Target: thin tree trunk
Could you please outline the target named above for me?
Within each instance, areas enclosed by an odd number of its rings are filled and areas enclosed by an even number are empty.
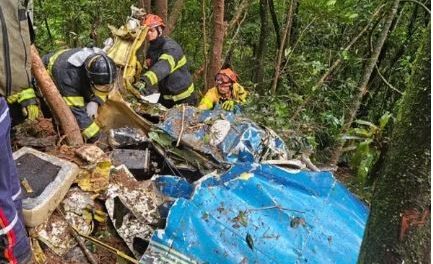
[[[281,72],[280,70],[283,54],[284,53],[286,40],[290,33],[291,28],[293,19],[292,15],[293,13],[293,8],[297,1],[298,0],[291,0],[289,6],[287,15],[287,19],[284,33],[282,37],[281,44],[279,48],[276,60],[275,68],[274,77],[271,88],[271,92],[273,96],[274,95],[276,94],[277,87]]]
[[[167,0],[156,0],[155,3],[155,14],[161,17],[165,23],[167,23],[168,7],[168,5]]]
[[[165,30],[165,34],[168,35],[174,30],[176,23],[181,14],[184,7],[184,0],[176,0],[173,5],[172,7],[172,11],[171,11],[168,19],[167,26]]]
[[[280,30],[278,19],[275,11],[274,4],[273,0],[268,0],[269,8],[273,24],[276,36],[276,47],[280,47],[281,44]]]
[[[139,0],[138,3],[138,7],[140,8],[144,8],[147,13],[150,13],[151,11],[151,0]]]
[[[65,103],[57,88],[56,87],[45,68],[43,63],[35,46],[32,44],[31,49],[32,67],[31,67],[33,76],[35,77],[37,81],[43,96],[60,125],[61,128],[66,137],[68,143],[73,146],[82,145],[83,141],[78,124],[69,107]]]
[[[346,52],[350,50],[353,45],[359,40],[370,27],[371,23],[373,20],[380,12],[383,7],[383,5],[376,9],[376,10],[371,17],[367,23],[367,25],[360,31],[358,35],[354,37],[348,45],[344,48],[342,52]],[[338,58],[328,69],[316,83],[314,87],[313,88],[313,92],[321,88],[324,83],[328,78],[334,71],[342,62],[342,58]],[[292,120],[296,119],[299,114],[305,106],[309,103],[313,96],[311,93],[309,96],[305,98],[301,105],[297,107],[297,109],[293,115],[292,114],[291,120]]]
[[[202,67],[199,67],[203,69],[204,91],[206,91],[208,88],[207,77],[207,70],[208,64],[207,60],[208,52],[207,38],[206,23],[206,0],[202,0],[202,12],[203,26],[202,31],[203,29],[203,54],[204,62]]]
[[[260,0],[260,13],[261,27],[259,41],[257,48],[255,59],[255,69],[254,82],[258,83],[260,88],[263,84],[264,66],[264,60],[266,53],[267,42],[269,34],[268,17],[268,0]]]
[[[431,150],[430,146],[431,138],[431,115],[430,111],[431,101],[431,90],[430,61],[431,57],[430,48],[430,28],[428,25],[421,46],[418,50],[416,59],[413,65],[411,77],[407,84],[406,93],[403,98],[401,107],[397,116],[397,121],[391,139],[391,144],[386,154],[374,192],[372,202],[372,208],[365,232],[358,263],[430,263],[430,184]]]
[[[223,46],[224,36],[225,31],[224,24],[224,0],[213,0],[213,25],[214,29],[212,41],[213,42],[213,46],[210,58],[209,68],[207,78],[207,82],[209,86],[214,86],[215,82],[214,80],[216,73],[220,70],[222,62],[221,63],[221,58]]]
[[[355,118],[363,97],[367,93],[368,89],[367,85],[370,79],[372,73],[378,60],[380,54],[384,43],[388,35],[389,30],[392,22],[396,14],[397,10],[400,0],[395,0],[392,4],[387,18],[380,35],[374,50],[371,56],[368,60],[364,68],[364,72],[359,82],[357,91],[353,99],[353,103],[349,107],[350,111],[347,115],[348,117],[345,122],[341,130],[341,135],[345,134],[350,128]],[[336,165],[340,157],[344,143],[341,139],[337,144],[330,161],[331,165]]]

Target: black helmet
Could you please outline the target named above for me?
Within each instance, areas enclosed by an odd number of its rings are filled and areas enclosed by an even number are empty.
[[[92,84],[98,85],[102,85],[109,84],[113,83],[117,75],[117,69],[115,64],[112,59],[103,53],[97,53],[92,55],[91,55],[86,59],[85,64],[86,73]]]

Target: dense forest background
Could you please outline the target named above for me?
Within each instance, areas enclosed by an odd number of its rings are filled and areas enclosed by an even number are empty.
[[[381,161],[387,147],[399,101],[405,91],[407,82],[423,32],[429,30],[430,12],[430,1],[324,0],[201,0],[138,1],[98,0],[34,0],[34,20],[37,38],[36,45],[42,54],[64,47],[102,46],[105,39],[109,37],[108,23],[117,27],[125,23],[131,5],[148,7],[168,20],[170,36],[181,44],[189,60],[196,86],[203,92],[211,85],[205,77],[217,59],[212,57],[212,50],[215,44],[215,33],[221,26],[214,18],[223,13],[223,43],[219,64],[229,64],[240,75],[240,81],[251,93],[248,105],[243,109],[246,114],[261,124],[271,127],[284,138],[293,154],[312,153],[311,157],[317,164],[339,164],[341,168],[349,170],[352,176],[345,179],[355,192],[368,202],[370,198],[369,190],[375,179],[375,169]]]

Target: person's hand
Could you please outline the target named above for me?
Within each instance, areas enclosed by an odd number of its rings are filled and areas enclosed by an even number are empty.
[[[142,95],[146,94],[146,82],[140,81],[137,82],[132,85],[141,93],[139,94],[144,94]]]
[[[7,101],[9,104],[18,103],[22,106],[22,111],[24,116],[28,119],[33,121],[34,120],[41,116],[41,113],[37,103],[36,95],[33,89],[34,88],[28,87],[30,88],[23,89],[23,90],[8,97],[7,96]]]
[[[88,116],[93,119],[97,117],[98,105],[96,102],[90,101],[92,102],[89,102],[86,106],[86,111]]]
[[[24,111],[28,120],[34,121],[35,120],[39,117],[41,112],[40,113],[39,107],[35,104],[31,104],[23,108]]]
[[[221,106],[222,108],[223,109],[227,111],[233,111],[235,104],[236,103],[232,100],[225,100],[227,101],[223,102]]]

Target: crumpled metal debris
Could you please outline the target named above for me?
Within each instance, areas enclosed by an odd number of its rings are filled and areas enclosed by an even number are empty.
[[[149,181],[137,181],[124,165],[116,168],[115,172],[113,172],[107,194],[107,199],[105,204],[109,215],[119,235],[125,242],[136,257],[140,257],[146,248],[148,241],[157,227],[161,217],[159,213],[158,208],[163,202],[161,198],[154,192],[152,183]]]
[[[104,191],[108,188],[111,166],[112,168],[111,159],[104,159],[106,160],[99,161],[96,165],[91,171],[82,169],[78,176],[76,181],[79,187],[84,191],[100,192]]]
[[[67,221],[77,229],[77,231],[83,234],[90,234],[93,229],[93,221],[91,217],[89,217],[89,212],[87,209],[89,206],[94,207],[94,201],[90,193],[84,192],[77,188],[71,188],[62,203],[65,211],[65,219],[55,211],[48,220],[39,226],[35,227],[35,231],[39,240],[49,247],[53,252],[60,256],[62,256],[78,244],[70,233]]]
[[[147,137],[146,136],[142,130],[135,128],[126,127],[122,128],[112,129],[109,130],[109,134],[108,141],[111,147],[116,148],[120,148],[137,147],[148,141]]]

